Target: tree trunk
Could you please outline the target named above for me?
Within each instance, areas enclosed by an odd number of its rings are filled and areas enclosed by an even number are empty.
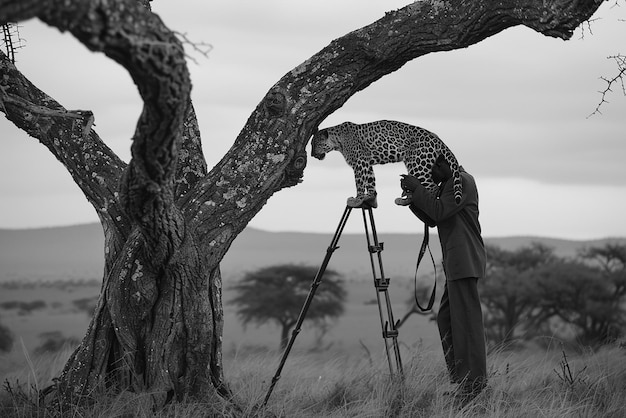
[[[27,81],[4,55],[0,55],[0,109],[14,123],[44,144],[67,169],[98,213],[105,233],[105,268],[100,299],[85,338],[67,362],[58,387],[62,399],[83,399],[105,385],[122,390],[149,391],[159,405],[171,398],[218,398],[228,395],[223,380],[221,356],[222,312],[220,262],[235,238],[275,192],[299,183],[306,165],[305,145],[319,124],[357,92],[412,59],[433,52],[467,47],[511,26],[523,24],[549,36],[569,38],[575,28],[599,7],[601,0],[564,1],[529,0],[418,2],[386,15],[377,22],[339,38],[278,81],[256,107],[226,156],[207,174],[194,113],[189,100],[190,84],[183,49],[176,37],[145,6],[146,0],[0,0],[0,23],[37,17],[54,27],[69,31],[92,51],[101,51],[128,70],[145,104],[134,135],[130,164],[120,161],[92,129],[93,117],[89,111],[68,111]]]

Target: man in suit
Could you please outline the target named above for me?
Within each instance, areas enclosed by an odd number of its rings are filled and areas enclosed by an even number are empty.
[[[423,187],[417,178],[407,175],[402,176],[401,183],[402,190],[412,193],[411,210],[421,219],[431,226],[436,224],[443,254],[443,265],[446,278],[446,283],[437,317],[437,321],[447,367],[450,374],[451,382],[460,384],[455,394],[462,405],[467,403],[481,392],[487,383],[486,352],[482,313],[477,286],[478,279],[485,276],[486,258],[479,220],[478,193],[474,178],[460,167],[463,191],[462,200],[457,204],[454,199],[452,169],[441,155],[432,168],[432,178],[439,186],[438,194],[433,194]]]

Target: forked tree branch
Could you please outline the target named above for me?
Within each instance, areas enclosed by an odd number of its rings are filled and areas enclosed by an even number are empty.
[[[35,87],[32,83],[21,74],[7,56],[0,52],[0,109],[10,121],[41,142],[67,169],[77,185],[83,192],[103,221],[112,224],[117,223],[116,219],[124,215],[114,208],[117,204],[117,185],[126,166],[100,138],[92,128],[94,115],[87,111],[69,111],[49,96]]]
[[[606,83],[604,89],[599,92],[601,96],[600,101],[593,112],[588,117],[593,116],[597,114],[601,114],[601,107],[606,103],[608,103],[607,97],[610,93],[614,93],[614,87],[617,86],[621,89],[623,95],[626,96],[626,84],[625,80],[626,76],[626,55],[615,55],[606,57],[615,61],[617,66],[617,74],[613,77],[599,77]]]

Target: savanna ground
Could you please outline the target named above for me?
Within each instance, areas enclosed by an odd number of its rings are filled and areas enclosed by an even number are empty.
[[[626,348],[618,343],[603,348],[595,352],[574,348],[548,337],[526,348],[515,351],[492,351],[488,358],[490,373],[489,388],[472,403],[461,409],[454,407],[447,392],[454,388],[448,384],[434,322],[427,317],[412,316],[399,331],[405,378],[400,382],[390,378],[383,347],[373,287],[370,282],[347,282],[348,298],[345,315],[321,338],[314,330],[306,329],[300,334],[265,410],[257,409],[263,402],[281,355],[277,350],[279,329],[272,326],[241,328],[233,310],[225,303],[224,359],[226,379],[244,416],[316,417],[433,417],[479,416],[496,417],[626,417]],[[5,388],[0,393],[1,417],[53,417],[55,411],[37,408],[35,392],[47,386],[59,372],[72,350],[69,346],[53,353],[42,350],[40,334],[71,339],[81,337],[88,323],[87,313],[81,308],[98,293],[99,285],[95,282],[85,284],[4,288],[0,294],[0,318],[17,336],[12,352],[0,357],[0,376]],[[73,417],[188,417],[223,416],[224,412],[211,410],[210,404],[173,405],[156,413],[146,407],[149,394],[132,394],[126,393],[100,397],[94,406],[70,410]],[[406,311],[405,302],[411,294],[412,282],[400,280],[392,283],[391,292],[396,320]],[[227,283],[225,287],[225,301],[230,297]]]

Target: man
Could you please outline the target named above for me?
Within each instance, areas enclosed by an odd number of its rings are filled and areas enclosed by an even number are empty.
[[[432,168],[432,179],[440,186],[436,196],[423,187],[417,178],[403,174],[401,181],[401,189],[412,193],[411,209],[418,217],[431,226],[436,224],[443,253],[443,265],[446,278],[446,283],[437,317],[437,321],[445,358],[451,381],[460,384],[456,392],[457,400],[464,404],[468,402],[481,392],[487,381],[485,341],[481,307],[477,287],[477,280],[485,275],[486,256],[479,222],[478,193],[474,178],[460,167],[463,190],[463,196],[459,204],[455,203],[453,190],[452,169],[441,155]]]

